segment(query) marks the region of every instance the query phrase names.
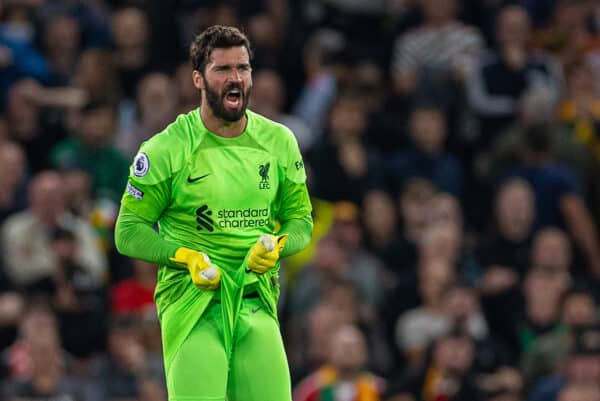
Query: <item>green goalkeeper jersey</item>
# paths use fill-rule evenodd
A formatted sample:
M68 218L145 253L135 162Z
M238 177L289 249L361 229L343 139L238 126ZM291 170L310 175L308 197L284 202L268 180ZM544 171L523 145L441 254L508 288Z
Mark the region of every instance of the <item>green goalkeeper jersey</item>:
M247 124L242 134L231 139L212 134L204 125L198 108L179 117L162 132L143 143L132 164L126 190L122 198L122 207L149 222L158 222L159 236L168 242L206 253L222 271L223 277L221 285L224 289L215 294L222 297L230 282L239 287L253 285L259 287L262 298L271 305L270 313L277 314L272 308L279 293L268 286L275 287L278 266L263 276L244 272L245 255L263 233L274 233L278 225L294 219L310 218L311 206L305 183L306 176L301 155L295 138L289 129L249 110L246 112ZM160 267L155 296L161 321L170 318L171 311L181 326L181 335L173 334L162 341L173 341L173 348L183 339L172 338L187 335L216 292L198 290L192 283L187 270L164 265ZM166 355L170 344L165 344Z

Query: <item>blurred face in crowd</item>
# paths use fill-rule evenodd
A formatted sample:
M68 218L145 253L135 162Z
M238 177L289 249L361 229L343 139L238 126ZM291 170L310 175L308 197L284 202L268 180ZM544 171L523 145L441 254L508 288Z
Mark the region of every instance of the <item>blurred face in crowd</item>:
M202 104L208 105L216 117L224 121L231 122L239 121L243 117L248 104L253 83L251 73L251 69L248 51L244 46L226 48L217 48L212 51L209 57L209 61L203 72L193 71L193 78L196 88L202 90Z
M356 139L360 137L365 129L367 124L367 117L360 101L349 97L345 97L337 100L331 111L330 118L330 126L334 141L337 143L347 140Z
M108 89L114 88L117 79L114 64L110 52L99 49L88 49L82 53L79 62L77 76L79 85L87 91L93 99L97 99Z
M63 185L66 207L73 211L79 210L83 207L90 206L89 204L92 198L92 178L86 171L79 169L73 169L62 172L61 174L63 181Z
M8 125L14 138L20 141L28 141L34 139L38 134L39 112L38 106L29 94L31 86L36 84L31 80L20 80L13 85L9 90L7 96L7 106L6 111Z
M44 37L46 50L50 53L51 56L58 56L75 52L78 50L80 39L80 28L77 20L69 16L61 16L49 19L45 31Z
M280 76L274 70L262 70L256 74L255 74L253 82L253 94L251 104L253 110L270 118L276 118L281 111L284 101L284 87Z
M351 283L343 282L334 285L328 289L323 298L327 304L331 305L337 312L342 322L350 324L356 322L358 319L358 311L359 309L356 289L352 285Z
M340 375L346 375L358 373L366 362L367 356L367 350L363 334L355 327L351 325L343 325L334 332L330 339L330 362L338 371Z
M499 231L504 238L514 241L522 241L529 235L534 218L535 212L534 194L529 184L523 180L512 180L504 184L497 196L495 204L495 213Z
M194 86L190 85L190 76L192 76L192 67L190 62L180 64L175 73L175 82L178 98L179 106L184 108L177 111L180 112L187 112L197 107L199 100L198 92L195 90Z
M426 259L433 258L438 258L444 260L453 265L459 260L460 256L462 240L462 234L459 227L451 223L440 223L426 227L419 245L419 252L420 256Z
M83 112L81 116L80 127L81 136L86 145L93 148L106 145L110 140L114 132L115 122L115 112L110 106L101 106L94 109Z
M571 326L589 324L594 323L596 316L596 308L594 299L590 294L584 293L573 293L566 297L563 304L562 321Z
M341 277L346 267L346 263L347 261L344 253L341 247L337 241L330 237L324 237L319 241L316 254L314 258L314 264L317 269L328 277Z
M145 76L138 85L137 102L140 110L142 123L155 132L161 131L174 117L176 109L176 93L173 82L168 75L160 73L153 73Z
M583 62L573 67L570 72L568 78L568 87L569 95L573 98L577 98L581 96L592 96L596 97L598 85L594 75L594 72L590 64Z
M532 248L532 266L541 266L567 272L571 264L571 249L569 240L565 233L558 229L544 229L535 236Z
M560 31L569 33L578 31L586 28L585 22L588 9L588 2L584 1L562 0L558 0L555 5L554 20L554 24Z
M591 385L598 385L600 382L600 357L596 355L579 354L569 357L566 368L566 375L570 383L575 384L588 386Z
M237 9L233 6L229 4L225 4L221 3L214 9L210 25L238 26L240 25Z
M458 227L462 227L463 223L461 207L457 199L452 195L445 193L439 193L434 196L427 205L427 210L428 214L427 219L428 224L448 223L456 225Z
M144 365L145 357L145 352L139 337L136 327L117 327L110 330L108 338L108 348L111 355L115 360L116 363L128 370L134 372Z
M449 21L454 19L458 10L457 9L457 0L420 0L421 6L427 20L433 23L438 22L438 23L445 22Z
M15 190L24 177L26 166L26 160L25 155L21 147L15 143L7 141L5 142L0 142L0 186L4 190Z
M449 290L444 298L444 303L449 314L455 319L464 319L478 312L479 308L477 297L474 291L471 289L464 287L455 286Z
M141 10L134 8L126 8L114 14L112 22L112 33L115 44L119 50L124 50L146 46L147 41L149 37L148 24L146 16Z
M555 322L559 317L560 300L570 283L570 278L566 272L560 272L539 268L535 268L527 274L524 284L526 305L526 312L529 320L537 324L546 325Z
M14 40L28 42L33 40L35 34L35 30L33 18L33 13L30 6L29 8L27 4L19 4L19 2L12 2L8 4L5 10L0 3L0 13L3 17L3 31L4 37Z
M354 204L347 202L338 202L335 207L335 213L333 225L331 231L332 235L338 240L342 248L346 253L351 254L362 246L363 235L362 228L359 221L360 217L358 208Z
M363 203L364 221L366 228L370 235L376 239L383 238L390 238L393 234L395 230L397 222L397 218L393 200L390 195L382 191L371 191L366 196Z
M446 120L444 115L440 110L434 109L417 109L411 114L410 121L410 132L411 138L415 146L421 151L427 154L435 155L442 151L446 134Z
M418 273L419 280L418 283L420 294L423 300L423 303L428 306L439 306L441 302L443 293L450 284L454 278L454 272L452 267L448 262L437 258L424 260L420 263Z
M514 5L503 8L499 16L497 22L497 34L499 43L503 45L512 45L522 47L526 46L528 40L530 35L530 19L526 9L521 6Z
M457 377L462 377L470 368L473 360L474 352L472 341L466 337L443 337L437 341L434 347L434 353L433 358L435 366Z
M52 341L59 342L58 325L55 316L49 310L34 307L26 312L20 323L19 331L20 336L27 345L30 344L41 341Z
M422 179L416 178L409 181L405 186L399 200L399 207L402 220L405 228L410 232L417 230L418 231L424 228L427 222L428 208L427 206L435 193L435 189L429 181Z
M57 390L62 374L63 362L61 354L61 350L58 343L55 339L39 337L40 339L29 345L29 354L31 365L32 385L38 392L50 394Z
M600 401L600 389L596 383L591 385L569 385L561 390L557 397L557 401Z
M278 41L281 40L281 35L278 34L277 24L276 23L273 16L268 13L260 13L249 18L248 26L249 36L256 47L274 48L278 47Z
M54 225L59 217L64 211L64 192L61 178L56 172L46 171L39 174L32 179L29 190L29 204L30 208L39 219L46 224Z
M323 363L329 358L330 352L330 339L332 335L342 324L341 318L334 307L328 304L319 304L308 313L308 352L312 360L316 363Z
M63 363L60 346L60 340L57 321L54 315L48 310L41 307L34 307L25 313L20 323L20 337L25 345L30 362L33 387L42 392L48 393L52 393L58 384L62 371Z

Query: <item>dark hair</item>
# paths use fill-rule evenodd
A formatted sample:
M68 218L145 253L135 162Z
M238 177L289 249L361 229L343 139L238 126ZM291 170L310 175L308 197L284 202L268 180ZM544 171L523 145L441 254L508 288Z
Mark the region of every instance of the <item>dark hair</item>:
M525 148L537 154L551 152L553 147L553 129L551 125L547 124L535 124L526 127L523 133L522 144Z
M115 115L117 111L117 108L115 104L110 102L106 100L91 100L83 105L80 109L80 113L83 115L88 115L96 112L100 110L110 110Z
M60 240L64 240L75 241L76 239L75 233L69 229L64 227L58 226L57 227L53 227L50 231L50 238L55 241Z
M248 38L238 29L234 27L218 25L215 25L208 28L194 38L190 46L190 56L193 69L203 73L206 66L209 62L212 51L218 48L228 48L244 46L248 53L250 59L252 59L252 52L250 48L250 44Z

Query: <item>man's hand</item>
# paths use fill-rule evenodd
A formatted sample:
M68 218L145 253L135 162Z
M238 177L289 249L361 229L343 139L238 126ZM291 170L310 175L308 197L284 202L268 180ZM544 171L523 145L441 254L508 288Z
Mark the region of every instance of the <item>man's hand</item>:
M262 274L274 267L278 260L287 240L288 236L287 234L276 236L267 234L263 234L251 249L248 258L248 265L250 269L256 273Z
M193 282L199 289L206 290L215 290L219 285L221 277L221 273L218 267L212 264L208 256L204 253L182 247L177 250L174 258L170 258L171 261L181 265L189 270Z

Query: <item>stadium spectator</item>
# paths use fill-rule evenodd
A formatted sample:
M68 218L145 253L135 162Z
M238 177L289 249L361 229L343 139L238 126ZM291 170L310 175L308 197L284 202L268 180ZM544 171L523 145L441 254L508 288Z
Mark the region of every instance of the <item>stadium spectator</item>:
M276 71L265 69L255 73L253 81L253 95L250 102L250 107L255 111L273 120L283 124L292 130L298 141L301 150L306 151L316 142L318 138L315 132L301 119L293 115L284 113L283 109L285 104L286 98L285 89L282 79Z
M555 373L539 380L528 399L530 401L543 401L557 399L559 394L562 399L570 400L570 398L565 398L567 394L572 394L572 386L581 388L582 387L597 386L600 379L600 343L597 341L600 335L600 331L597 324L580 327L575 330L569 355Z
M401 315L396 324L396 344L401 349L408 364L417 368L422 366L425 361L425 353L427 348L434 340L447 332L449 323L445 314L445 308L443 295L456 277L452 266L448 260L429 258L422 261L418 268L418 283L419 293L422 304L418 307L410 310Z
M393 188L402 188L408 179L414 177L420 177L429 180L440 190L451 194L457 197L461 196L463 192L463 172L460 163L454 155L445 151L445 141L447 134L446 118L442 110L435 107L418 107L411 112L409 133L412 141L412 149L400 151L392 156L387 168Z
M296 388L293 395L294 401L310 401L323 400L328 396L339 401L376 401L380 399L384 389L384 380L369 372L364 370L368 357L368 352L363 334L356 327L349 325L343 325L331 334L329 342L329 356L326 364L300 382Z
M0 143L0 224L11 214L21 211L26 207L26 198L25 194L27 161L22 148L17 144L7 140Z
M511 175L526 179L532 187L535 195L536 217L534 224L534 230L550 226L555 226L567 229L574 239L576 244L586 258L589 273L594 276L600 274L600 251L598 234L588 209L581 195L580 183L569 167L553 161L551 156L552 140L550 136L551 128L537 125L527 128L524 133L521 152L522 164L512 171Z
M444 106L449 106L452 101L457 99L456 84L460 88L473 69L481 52L483 42L477 28L465 25L457 19L458 11L458 2L454 0L426 0L420 3L424 16L424 22L417 28L402 35L396 39L393 50L393 57L391 63L391 74L395 93L400 94L415 94L420 100L440 102Z
M479 243L476 251L477 259L485 271L479 284L480 289L484 294L489 295L504 291L516 285L519 279L524 276L529 263L530 245L532 230L532 226L535 216L534 194L529 184L521 179L512 179L503 183L499 189L495 199L494 208L495 222L494 229L490 235L484 237Z
M106 258L99 248L91 228L86 222L72 215L65 210L64 197L61 178L56 172L46 171L35 176L32 180L29 187L29 205L27 209L6 219L2 227L2 248L4 252L6 273L11 281L20 288L32 288L50 278L58 271L58 257L53 250L50 234L53 228L61 227L70 230L75 233L77 245L75 260L93 278L93 282L100 285L106 272Z
M168 75L161 73L151 73L143 76L140 80L137 89L136 103L137 107L137 122L129 129L120 132L116 141L117 148L124 154L133 157L141 144L155 134L162 131L175 117L177 102L176 89L172 80Z
M476 385L470 371L474 356L474 344L471 338L459 332L452 332L442 337L438 338L432 346L430 359L423 368L405 378L394 383L387 392L385 399L421 401L441 399L451 399L457 401L483 401L483 395Z
M139 400L146 380L153 382L161 383L164 389L164 374L160 356L148 353L141 342L139 321L132 317L124 316L116 316L111 319L107 341L108 355L99 357L93 361L90 368L91 374L100 384L101 399L106 401L125 400Z
M105 198L117 203L121 196L125 183L122 172L127 172L130 162L112 144L112 138L114 134L116 114L114 106L107 103L89 102L79 112L78 130L73 137L63 140L52 149L50 158L54 167L60 170L65 169L79 168L89 173L92 178L92 190L95 198Z
M528 51L528 44L530 39L531 21L524 7L517 5L509 5L502 9L496 18L496 40L498 49L483 55L471 78L467 82L470 104L480 123L479 130L482 136L480 146L487 147L494 143L499 133L513 123L519 113L521 98L523 94L535 87L545 86L557 102L561 92L562 72L558 62L545 55Z
M580 289L572 289L564 298L561 309L561 323L564 329L542 335L530 351L523 355L520 362L520 366L526 385L530 386L539 379L555 372L568 356L571 348L572 337L578 328L587 325L592 325L597 322L595 301L591 293Z

